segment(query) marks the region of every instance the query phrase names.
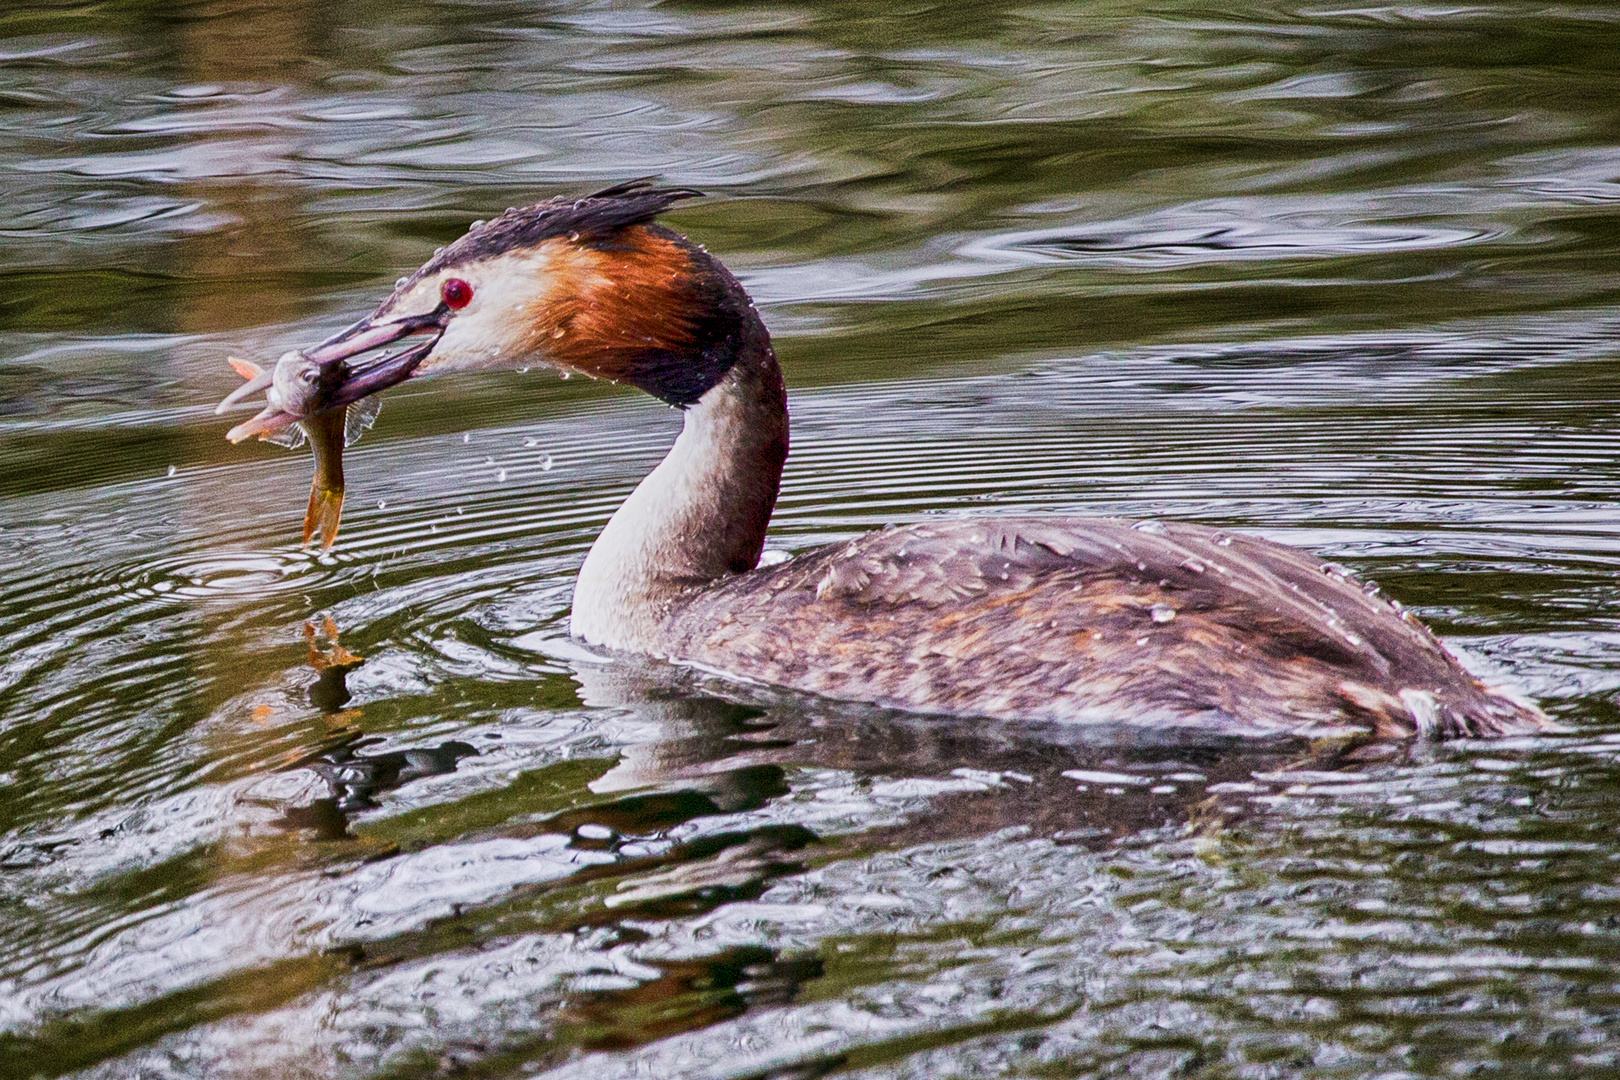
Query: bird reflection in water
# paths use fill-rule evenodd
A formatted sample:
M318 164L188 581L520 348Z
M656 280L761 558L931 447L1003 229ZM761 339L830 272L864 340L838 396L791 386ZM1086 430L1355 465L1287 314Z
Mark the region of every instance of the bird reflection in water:
M695 818L750 811L791 792L790 771L833 769L903 798L908 784L931 806L928 814L905 815L892 826L894 842L940 841L1014 827L1067 842L1101 846L1139 830L1209 821L1208 788L1247 782L1257 772L1356 768L1378 744L1214 739L1202 731L1184 740L1130 729L1115 733L1033 725L1014 730L952 719L884 713L772 688L739 686L666 664L572 662L581 701L602 713L596 725L617 750L617 763L587 786L604 801L583 803L539 822L509 827L511 834L568 832L577 848L615 851L625 837L648 837ZM460 759L479 752L464 741L371 755L360 752L372 740L350 725L340 739L290 764L316 772L328 785L328 796L285 809L284 826L313 830L317 839L346 839L351 815L377 806L375 795L420 778L454 772ZM303 627L316 680L309 688L310 701L330 716L358 717L341 711L351 698L345 680L364 660L341 645L330 617ZM683 881L632 884L623 900L652 898L642 893L685 892Z
M349 815L378 806L372 796L418 779L453 772L460 758L478 754L477 750L465 742L449 741L432 748L413 749L373 755L357 754L355 750L370 740L363 740L322 753L319 759L306 762L305 766L326 781L331 795L313 800L309 805L288 807L281 823L287 828L314 829L318 840L347 839Z
M363 747L381 739L367 738L358 730L347 731L342 742L299 760L295 766L311 770L325 781L330 793L305 805L287 807L279 824L288 829L313 830L316 840L350 839L349 818L355 813L376 807L375 795L420 778L452 772L461 758L479 753L467 742L452 740L431 748L417 748L370 755L357 752ZM339 644L339 629L329 616L322 615L319 622L304 622L303 632L308 648L308 663L318 676L308 689L310 703L331 717L340 715L352 696L346 685L346 676L365 660ZM358 709L343 718L351 720L358 716Z
M334 714L343 709L352 696L346 685L347 674L364 663L364 658L349 651L339 643L339 629L329 615L321 615L319 625L313 620L303 623L303 633L308 649L308 664L317 674L317 680L309 688L310 703L328 714Z
M517 841L560 834L582 858L564 875L526 882L415 928L352 944L353 963L384 967L523 933L590 935L602 952L648 940L656 923L687 919L765 896L775 883L805 875L816 863L860 858L863 851L991 835L1007 829L1097 849L1160 827L1218 830L1249 806L1210 791L1241 786L1259 773L1365 766L1366 745L1171 738L1053 727L996 725L878 711L768 688L742 687L678 667L624 660L607 663L570 659L581 703L593 711L593 730L612 749L612 760L571 781L569 802L541 818L531 817L516 785L509 813L477 828L479 839ZM615 961L586 966L559 996L544 1042L590 1050L626 1049L789 1001L823 972L823 959L752 943L731 945L702 956L637 958L647 976L627 978ZM422 777L452 772L475 748L457 740L429 748L367 754L359 726L346 724L337 739L291 763L321 776L328 794L284 811L282 824L326 840L348 839L350 818L377 803L377 794ZM887 801L895 808L886 823L851 834L785 821L738 818L775 801L806 797L852 803ZM326 620L307 626L312 700L331 716L350 700L344 678L363 661L338 643L337 626ZM465 1048L472 1061L512 1049L493 1046ZM865 947L833 936L826 948ZM395 857L401 848L390 845L369 858ZM440 839L451 843L465 834L453 829ZM534 775L578 765L553 763Z
M683 668L621 659L611 663L574 662L572 670L584 704L604 711L603 732L619 744L617 764L589 786L597 795L653 789L701 791L719 807L739 807L760 798L759 776L772 772L785 778L779 793L808 785L849 783L848 789L823 791L819 798L904 801L928 807L862 833L859 843L900 845L968 839L1010 829L1096 849L1148 830L1170 827L1217 828L1250 808L1246 800L1226 798L1223 789L1248 786L1256 773L1353 770L1407 749L1371 740L1223 739L1204 732L1146 732L1131 726L1001 725L875 709L769 687L741 685Z

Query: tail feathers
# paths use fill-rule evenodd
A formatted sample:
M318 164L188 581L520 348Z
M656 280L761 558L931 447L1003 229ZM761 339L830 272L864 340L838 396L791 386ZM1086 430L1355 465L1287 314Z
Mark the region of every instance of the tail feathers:
M1458 680L1438 689L1407 687L1392 694L1382 689L1346 680L1338 688L1347 713L1368 725L1377 736L1387 738L1407 738L1414 737L1440 739L1521 735L1559 729L1532 701L1503 688L1487 688L1471 679L1465 684Z
M1421 716L1422 706L1411 709L1419 736L1442 739L1476 737L1493 737L1532 734L1558 730L1558 726L1531 701L1504 689L1480 687L1464 700L1444 702L1432 707L1428 717ZM1402 691L1400 696L1405 703L1416 697L1418 692Z

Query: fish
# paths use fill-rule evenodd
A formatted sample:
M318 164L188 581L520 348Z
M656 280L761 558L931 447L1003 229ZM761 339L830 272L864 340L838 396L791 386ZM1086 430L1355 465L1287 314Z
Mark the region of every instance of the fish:
M226 438L234 444L252 437L290 447L300 446L307 438L314 455L314 474L303 530L303 547L308 547L316 535L320 536L322 552L330 551L337 538L345 495L343 452L376 418L375 397L351 406L330 406L334 391L346 373L340 365L318 363L297 349L284 353L269 370L252 361L230 356L226 361L245 382L216 406L217 415L253 394L264 390L268 404L259 414L228 431Z

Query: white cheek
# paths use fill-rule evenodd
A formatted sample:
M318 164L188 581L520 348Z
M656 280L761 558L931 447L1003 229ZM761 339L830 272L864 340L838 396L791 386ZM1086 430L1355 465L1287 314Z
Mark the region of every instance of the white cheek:
M532 314L544 296L544 259L535 255L507 255L465 276L475 293L472 303L451 319L439 343L422 365L422 372L449 372L496 368L514 368L526 364L545 363L544 344L533 341Z
M495 313L487 310L452 319L434 350L423 364L423 372L451 372L513 366L530 358L512 323L492 318Z

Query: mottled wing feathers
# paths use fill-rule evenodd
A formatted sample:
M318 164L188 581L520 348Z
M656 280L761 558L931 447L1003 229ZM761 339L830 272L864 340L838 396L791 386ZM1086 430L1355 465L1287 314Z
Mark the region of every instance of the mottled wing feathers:
M673 655L767 682L922 711L1060 721L1105 720L1262 733L1362 730L1393 736L1421 731L1444 735L1534 729L1540 713L1488 690L1461 671L1427 630L1336 568L1283 545L1191 525L1049 518L1009 518L927 523L888 529L802 555L780 566L745 574L697 594L672 620Z

